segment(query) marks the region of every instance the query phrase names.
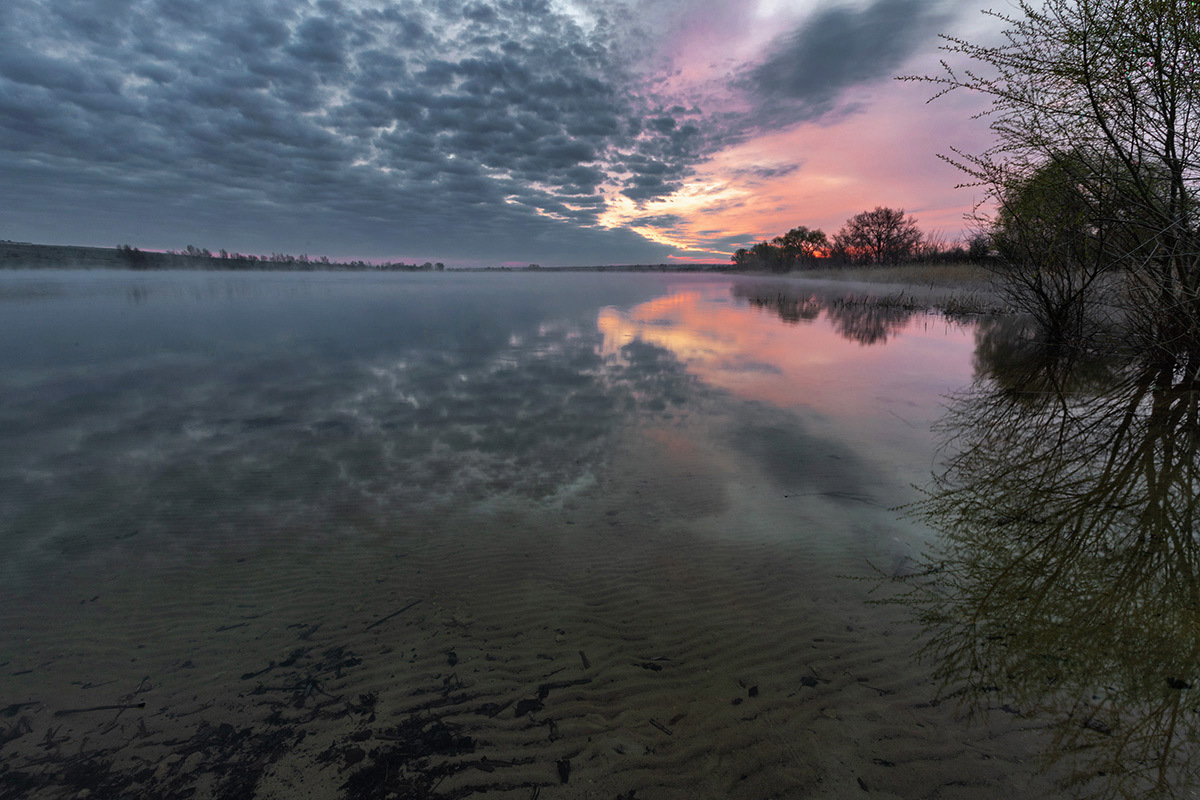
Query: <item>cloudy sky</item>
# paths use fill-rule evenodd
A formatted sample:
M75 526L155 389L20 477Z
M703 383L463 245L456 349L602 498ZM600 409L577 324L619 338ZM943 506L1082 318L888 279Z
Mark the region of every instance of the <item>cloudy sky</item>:
M975 197L935 155L953 146L978 151L989 141L985 123L969 117L985 107L978 97L952 95L926 106L930 86L893 81L895 74L938 72L938 32L980 39L994 34L975 0L465 0L5 0L0 29L0 239L107 246L127 242L149 249L182 249L186 244L256 253L279 251L371 260L443 261L450 265L647 263L727 260L730 252L802 224L834 232L850 215L879 204L907 209L927 228L955 238Z

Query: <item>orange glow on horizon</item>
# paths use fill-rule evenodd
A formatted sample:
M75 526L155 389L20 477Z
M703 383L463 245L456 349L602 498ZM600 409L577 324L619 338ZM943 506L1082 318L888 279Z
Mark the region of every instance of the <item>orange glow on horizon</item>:
M726 261L738 247L769 240L799 225L820 229L831 237L855 214L879 205L903 209L914 216L924 232L942 231L953 242L969 227L964 218L978 198L955 186L963 176L935 155L950 144L970 150L984 149L991 133L971 119L969 102L961 109L962 119L950 121L923 112L926 98L921 87L895 87L889 80L865 91L871 113L850 113L835 119L799 123L787 129L763 132L709 156L680 189L670 195L639 203L622 196L618 186L606 186L607 207L599 220L603 227L630 227L651 241L677 248L679 256L697 252L699 261ZM640 220L665 215L679 217L668 230L639 225Z

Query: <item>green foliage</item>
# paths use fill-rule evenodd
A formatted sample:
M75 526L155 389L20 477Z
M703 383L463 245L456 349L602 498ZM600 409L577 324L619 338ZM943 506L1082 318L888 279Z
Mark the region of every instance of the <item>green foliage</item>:
M954 153L942 158L961 169L985 196L974 217L981 227L998 232L999 266L1016 303L1044 319L1049 337L1087 338L1089 325L1079 325L1080 315L1106 307L1109 323L1117 311L1130 332L1152 332L1149 341L1166 341L1200 331L1200 13L1192 0L1055 0L1035 4L1022 0L1016 13L984 12L1009 26L1000 45L979 45L946 36L943 51L972 61L970 69L957 69L945 61L942 76L905 76L937 84L940 95L960 88L979 93L992 101L987 113L997 144L980 154Z

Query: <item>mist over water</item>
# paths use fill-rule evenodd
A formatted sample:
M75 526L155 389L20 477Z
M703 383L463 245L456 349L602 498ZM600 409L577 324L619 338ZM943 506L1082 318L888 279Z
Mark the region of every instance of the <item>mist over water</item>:
M971 785L976 797L1058 792L1064 779L1089 784L1106 763L1037 772L1051 743L1040 726L1079 720L1042 690L1034 700L965 691L979 681L961 664L973 631L939 624L995 597L988 568L1010 554L987 510L998 504L1034 537L1048 511L1023 519L1022 486L1007 482L998 496L987 476L1009 463L992 429L1015 431L1039 418L1011 398L1030 385L1029 360L1007 343L1014 322L967 322L838 297L827 290L695 274L253 274L18 271L0 273L0 643L0 790L19 797L287 796L301 786L314 797L464 797L487 790L569 797L583 781L603 798L837 796L884 785L900 797L926 797L943 786ZM930 478L955 462L946 430L982 439L967 511ZM1042 657L1035 643L988 656L1011 671ZM876 601L932 576L923 605ZM970 697L973 709L1009 708L984 726L961 715L951 697ZM1191 677L1175 659L1165 685L1178 702ZM1104 675L1074 673L1070 690L1083 694ZM1173 742L1166 762L1189 764L1190 747ZM1113 721L1089 723L1081 737L1111 735ZM1160 668L1126 659L1124 676ZM945 661L915 658L923 640ZM925 497L924 516L895 509ZM984 665L980 672L1002 694L1005 682ZM1001 627L1012 611L986 606Z
M784 482L804 479L785 463L807 437L832 438L832 430L878 426L880 408L913 399L884 396L932 376L927 401L964 378L966 335L939 322L931 339L924 331L913 340L959 356L898 365L904 372L886 378L869 351L824 326L790 330L732 301L725 281L691 277L558 275L383 276L58 273L8 273L0 290L0 372L8 401L0 411L0 429L8 445L0 462L7 577L93 560L143 558L163 550L196 551L301 535L335 539L355 535L341 524L347 507L379 527L414 507L506 497L547 504L588 484L620 430L655 420L709 414L722 419L739 399L810 417L812 425L770 435L772 422L740 421L732 446L762 461L767 475ZM866 458L872 444L859 441L845 457ZM830 394L856 381L872 384L834 398Z
M341 536L338 507L356 506L382 524L412 504L470 500L506 492L541 500L572 484L588 469L586 455L622 413L638 363L606 370L598 351L592 281L568 280L548 292L517 280L344 276L60 275L6 275L0 366L8 399L0 418L7 446L3 460L5 540L17 557L5 561L9 571L131 549L136 556L161 547L205 549L228 534L244 544L286 529L289 535ZM637 296L636 278L613 298ZM137 533L137 544L113 544Z

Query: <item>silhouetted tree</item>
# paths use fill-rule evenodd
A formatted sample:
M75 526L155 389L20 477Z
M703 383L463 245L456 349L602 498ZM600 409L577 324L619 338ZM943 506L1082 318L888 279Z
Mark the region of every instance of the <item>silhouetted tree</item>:
M834 247L845 259L877 264L894 264L912 257L923 240L922 234L914 219L901 210L877 206L874 210L863 212L850 218L835 236Z
M998 45L979 45L946 36L943 50L975 61L970 70L956 72L948 63L942 76L906 76L940 85L939 95L961 88L982 94L992 102L988 112L996 144L976 156L955 151L947 159L986 192L975 219L984 225L1009 225L1018 215L1009 207L1015 198L1022 214L1018 226L1029 235L1030 247L1011 237L1017 248L998 246L1001 275L1021 281L1044 267L1036 255L1037 241L1050 239L1055 249L1051 266L1069 257L1077 262L1075 269L1113 267L1123 280L1105 280L1106 299L1119 301L1135 335L1151 331L1154 343L1192 336L1200 329L1200 88L1200 5L1190 0L1022 0L1015 14L984 12L1009 25ZM1063 197L1037 188L1042 181L1065 188ZM1070 230L1054 228L1066 216ZM1040 208L1024 201L1037 194Z
M777 272L787 271L787 262L781 249L765 241L754 245L751 249L751 256L757 268Z
M127 244L117 246L118 255L126 261L131 268L138 269L145 269L149 267L149 258L144 252Z
M988 259L991 251L991 244L990 237L985 234L976 234L969 239L967 251L967 256L970 261L977 263L983 263Z
M810 229L805 226L799 226L772 240L772 244L780 251L780 262L785 270L794 268L801 264L811 264L829 248L828 238L824 232L818 229Z
M1097 313L1102 287L1099 279L1115 266L1106 240L1114 234L1112 209L1100 213L1089 185L1092 166L1069 151L1055 154L1034 171L1014 179L1001 191L991 237L999 255L1004 285L1014 306L1035 316L1042 325L1044 338L1057 344L1081 340L1100 319Z

